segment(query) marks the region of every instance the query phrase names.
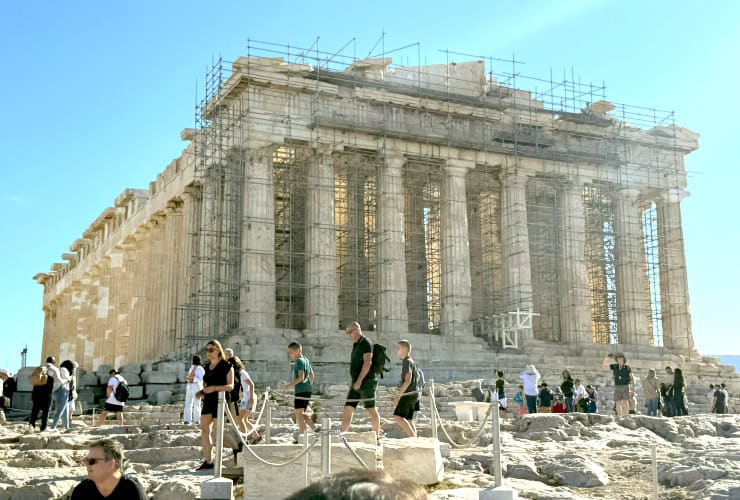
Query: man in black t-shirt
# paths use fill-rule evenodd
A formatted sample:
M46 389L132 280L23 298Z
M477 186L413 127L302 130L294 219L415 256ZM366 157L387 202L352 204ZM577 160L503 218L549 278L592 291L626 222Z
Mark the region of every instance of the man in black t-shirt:
M110 439L103 439L89 444L89 449L84 461L87 471L88 478L79 483L72 492L71 500L147 500L148 496L139 482L123 475L123 446L117 441Z
M341 432L347 432L351 424L354 413L360 399L368 413L372 429L378 439L380 435L380 422L379 415L375 406L375 396L377 383L375 374L371 372L373 352L373 343L363 335L359 323L354 322L347 327L346 332L352 341L353 345L350 362L350 387L344 407L340 429Z
M416 364L410 355L411 345L408 340L399 340L397 350L397 355L402 361L401 381L399 391L397 395L394 399L394 419L408 437L416 437L416 430L413 417L419 401L419 396L417 392L417 381L418 377Z
M616 353L614 356L616 363L610 363L611 359L610 355L604 358L602 365L604 369L609 369L613 372L614 378L614 393L615 409L618 416L625 416L629 414L629 402L634 394L633 379L630 367L626 363L626 359L623 353Z

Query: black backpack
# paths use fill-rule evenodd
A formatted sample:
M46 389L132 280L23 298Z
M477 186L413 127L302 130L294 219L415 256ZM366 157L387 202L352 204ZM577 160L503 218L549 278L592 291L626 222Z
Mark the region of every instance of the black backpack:
M390 368L386 368L386 363L390 362L390 359L387 355L387 350L386 346L377 343L373 344L372 359L372 363L370 373L374 375L378 375L383 378L385 372L390 372Z
M117 401L124 403L128 401L130 395L130 391L129 387L127 383L124 379L119 378L118 380L119 382L114 392L114 396Z

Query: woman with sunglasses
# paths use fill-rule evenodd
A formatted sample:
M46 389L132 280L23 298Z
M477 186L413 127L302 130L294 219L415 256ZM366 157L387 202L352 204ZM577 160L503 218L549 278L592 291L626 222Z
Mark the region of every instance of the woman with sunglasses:
M229 393L234 388L234 374L231 366L227 360L222 346L218 340L210 340L206 346L207 358L208 362L204 366L205 372L203 379L204 388L198 393L202 400L202 406L200 422L202 449L205 460L196 470L208 470L214 468L212 454L213 447L210 438L215 422L218 418L218 396L219 392ZM225 432L225 441L227 435Z

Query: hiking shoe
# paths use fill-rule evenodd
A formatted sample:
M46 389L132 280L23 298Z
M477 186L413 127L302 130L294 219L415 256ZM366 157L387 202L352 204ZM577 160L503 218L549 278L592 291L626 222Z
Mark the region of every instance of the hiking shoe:
M206 461L204 461L196 470L196 471L205 470L210 470L214 469L214 465L213 463L209 463Z

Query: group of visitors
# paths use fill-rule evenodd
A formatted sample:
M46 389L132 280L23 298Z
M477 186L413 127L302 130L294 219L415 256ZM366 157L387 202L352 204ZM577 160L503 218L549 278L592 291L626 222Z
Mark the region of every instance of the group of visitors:
M518 391L514 396L514 402L518 405L517 412L520 415L535 413L566 413L571 412L596 413L598 409L598 394L595 387L589 384L584 386L579 379L573 379L568 370L562 372L563 382L552 390L546 382L541 380L542 377L534 365L527 365L519 375L524 384L518 386ZM504 384L503 372L497 371L496 390L500 406L506 408L506 398L503 390Z
M71 360L66 360L56 367L56 360L52 355L46 358L46 364L35 368L29 377L29 380L33 386L31 395L32 403L32 408L29 420L30 427L35 430L36 423L40 415L40 432L46 432L56 431L60 422L65 430L69 430L72 416L74 412L78 396L77 389L77 372L78 364ZM50 427L48 427L49 413L53 402L55 413Z

